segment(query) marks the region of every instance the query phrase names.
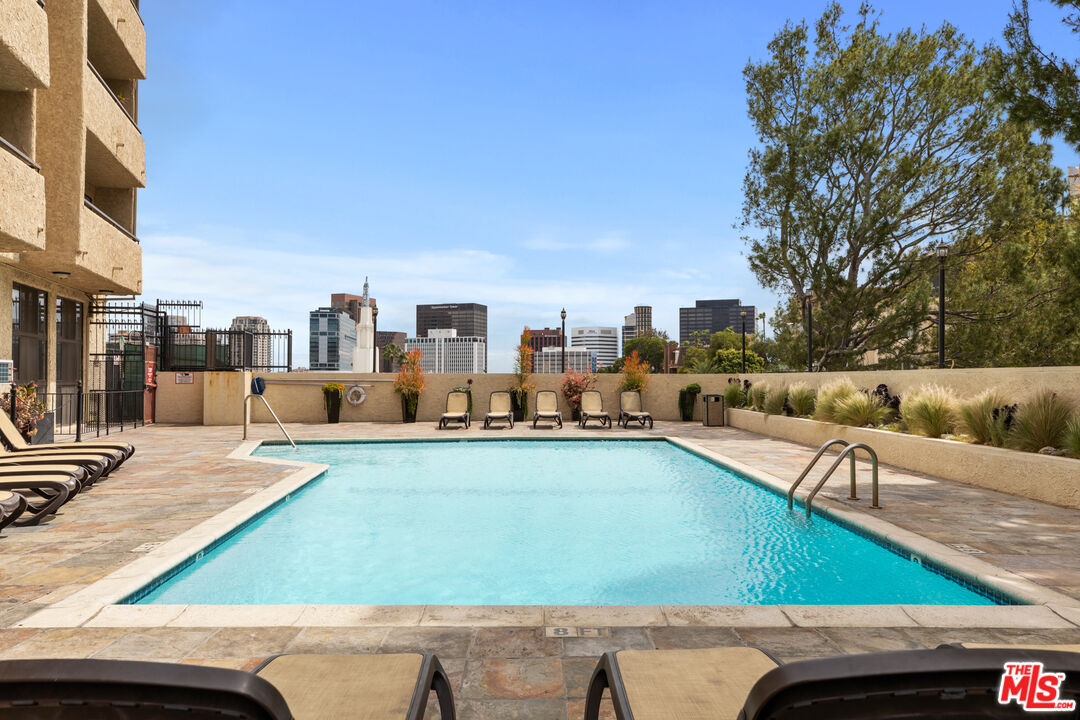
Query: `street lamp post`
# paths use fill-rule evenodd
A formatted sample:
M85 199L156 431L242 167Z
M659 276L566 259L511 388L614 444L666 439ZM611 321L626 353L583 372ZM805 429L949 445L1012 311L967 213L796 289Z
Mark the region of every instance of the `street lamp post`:
M566 364L566 337L565 322L567 315L565 308L561 310L562 329L561 330L561 361L562 371L565 375L567 369Z
M742 341L742 350L741 371L744 375L746 371L746 311L743 309L740 313L741 319Z
M808 349L808 372L813 372L813 334L812 307L817 298L815 294L810 294L807 298L807 327Z
M379 373L379 365L377 341L377 321L378 309L377 306L372 308L373 326L373 365L372 372Z
M945 368L945 266L948 249L944 242L937 246L936 251L939 261L939 297L938 320L938 368L941 369Z

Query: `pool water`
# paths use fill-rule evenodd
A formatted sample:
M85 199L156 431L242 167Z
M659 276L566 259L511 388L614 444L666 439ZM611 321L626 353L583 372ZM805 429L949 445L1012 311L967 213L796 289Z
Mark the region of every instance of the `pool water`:
M137 600L143 603L228 604L468 604L625 605L656 604L994 604L991 599L821 516L807 519L799 507L789 512L784 498L666 441L507 441L340 443L260 447L257 455L328 463L329 472Z

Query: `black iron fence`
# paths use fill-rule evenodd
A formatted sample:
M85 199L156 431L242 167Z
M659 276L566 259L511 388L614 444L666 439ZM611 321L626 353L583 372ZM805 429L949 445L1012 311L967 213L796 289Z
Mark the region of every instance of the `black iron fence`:
M143 390L96 390L82 391L80 387L72 390L53 393L37 393L37 399L45 405L45 416L37 425L38 431L30 442L44 442L50 433L55 440L73 440L77 442L89 437L99 437L145 425L145 394Z
M169 326L162 336L160 369L166 371L249 370L259 372L291 371L292 331L258 332L239 330L189 329Z

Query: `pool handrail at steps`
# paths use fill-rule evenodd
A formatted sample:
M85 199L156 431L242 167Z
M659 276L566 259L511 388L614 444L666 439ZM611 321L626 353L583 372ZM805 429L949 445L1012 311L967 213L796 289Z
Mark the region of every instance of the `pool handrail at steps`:
M250 405L249 401L254 397L260 398L294 450L298 448L293 440L263 394L265 387L265 379L258 377L252 380L251 387L252 392L246 394L244 399L243 426L243 440L247 440L248 436L248 427L250 420Z
M864 443L850 443L838 438L833 438L822 445L797 479L790 487L787 494L789 510L793 509L794 495L796 490L824 453L831 447L838 444L845 446L840 452L832 465L807 496L805 503L805 511L808 518L811 514L812 501L846 456L850 459L850 480L849 499L857 499L855 453L856 449L863 449L869 454L872 466L872 500L870 508L875 509L881 509L878 500L878 460L875 451L868 445Z

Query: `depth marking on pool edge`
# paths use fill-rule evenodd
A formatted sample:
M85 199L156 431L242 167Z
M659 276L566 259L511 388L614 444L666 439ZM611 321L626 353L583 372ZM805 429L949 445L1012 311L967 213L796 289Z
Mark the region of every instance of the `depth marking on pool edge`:
M961 552L968 554L985 554L985 551L964 543L945 543L950 547Z
M548 626L544 628L546 637L584 637L591 638L610 637L612 630L608 627L576 627L554 626Z

